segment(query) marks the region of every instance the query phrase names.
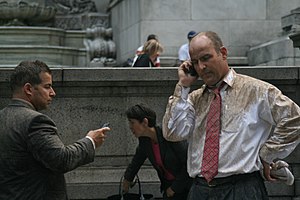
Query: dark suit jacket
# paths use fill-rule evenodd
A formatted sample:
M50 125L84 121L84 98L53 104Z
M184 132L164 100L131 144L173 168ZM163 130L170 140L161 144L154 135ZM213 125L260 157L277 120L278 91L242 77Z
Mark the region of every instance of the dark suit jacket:
M188 192L191 184L191 179L188 174L186 166L187 164L187 145L186 141L176 142L171 142L164 139L163 137L161 127L155 127L157 133L158 143L160 148L160 152L162 160L164 167L168 170L175 176L175 180L172 183L165 179L163 173L156 164L154 154L152 148L151 139L148 137L139 137L139 144L136 150L136 152L131 162L128 166L125 172L124 176L126 180L132 181L142 165L143 165L144 161L148 158L152 165L155 169L161 182L161 191L165 191L170 185L175 193L179 193Z
M78 166L92 162L94 158L95 151L91 141L87 138L81 139L71 145L65 146L60 139L57 133L57 129L55 123L47 116L36 111L30 103L17 99L13 99L11 103L5 108L0 111L0 199L11 200L17 199L26 200L58 200L67 199L66 188L64 173L74 169Z
M139 55L135 63L134 63L133 67L153 67L155 66L151 60L148 54L142 54L140 55Z

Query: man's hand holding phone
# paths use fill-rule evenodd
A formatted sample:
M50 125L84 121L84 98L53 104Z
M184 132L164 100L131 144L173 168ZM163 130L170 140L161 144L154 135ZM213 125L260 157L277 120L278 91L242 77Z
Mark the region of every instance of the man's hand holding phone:
M178 70L179 84L184 87L189 87L198 79L198 75L194 67L190 61L185 61L179 66Z
M106 132L111 130L109 126L109 123L104 123L104 124L100 126L102 127L99 129L93 130L88 132L87 136L89 136L94 142L96 148L102 145L106 137L107 137Z
M110 126L110 123L108 122L103 124L102 123L101 128L108 127Z

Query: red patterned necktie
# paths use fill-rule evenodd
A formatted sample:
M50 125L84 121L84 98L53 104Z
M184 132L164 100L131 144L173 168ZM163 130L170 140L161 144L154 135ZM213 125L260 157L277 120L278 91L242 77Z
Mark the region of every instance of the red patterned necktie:
M218 167L219 147L219 139L221 124L220 120L221 114L221 100L220 91L223 86L224 86L224 81L220 86L220 87L214 89L215 96L211 103L208 114L207 118L206 129L206 135L204 148L202 164L201 169L201 173L208 183L217 175L218 171Z

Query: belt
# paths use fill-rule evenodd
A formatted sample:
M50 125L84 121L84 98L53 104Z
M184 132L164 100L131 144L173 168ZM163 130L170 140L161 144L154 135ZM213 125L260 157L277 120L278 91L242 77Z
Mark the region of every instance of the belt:
M261 177L260 172L258 171L254 171L256 172L242 174L232 175L227 177L215 178L213 179L208 183L205 178L197 176L198 177L194 178L194 181L196 185L205 185L209 187L215 187L220 185L229 184L233 184L239 181L247 179L251 177Z

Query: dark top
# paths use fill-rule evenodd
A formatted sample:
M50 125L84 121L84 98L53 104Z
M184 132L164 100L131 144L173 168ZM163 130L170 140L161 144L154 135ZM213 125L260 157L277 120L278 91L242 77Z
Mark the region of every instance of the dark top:
M27 200L67 200L65 177L64 179L64 173L74 169L79 166L93 161L95 152L92 142L87 137L79 140L73 144L65 146L60 139L57 133L57 129L55 124L50 118L43 114L36 111L30 103L20 100L14 99L8 106L0 111L0 199L14 200L18 199Z
M187 162L187 141L173 142L168 141L163 138L161 127L157 126L155 128L156 130L161 157L164 167L169 171L175 176L175 180L171 182L165 179L162 170L157 166L152 148L151 138L147 137L139 137L139 144L137 148L136 147L136 152L131 162L126 169L124 177L129 181L133 181L134 178L143 164L146 159L148 158L155 170L156 170L161 183L160 191L164 191L170 186L175 193L179 193L188 192L191 184L191 179L188 174L186 166Z
M155 66L152 62L148 54L142 54L140 55L139 55L136 61L133 66L134 67L153 67Z

